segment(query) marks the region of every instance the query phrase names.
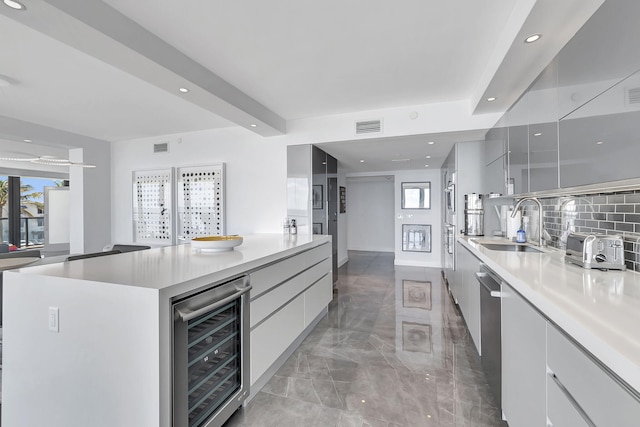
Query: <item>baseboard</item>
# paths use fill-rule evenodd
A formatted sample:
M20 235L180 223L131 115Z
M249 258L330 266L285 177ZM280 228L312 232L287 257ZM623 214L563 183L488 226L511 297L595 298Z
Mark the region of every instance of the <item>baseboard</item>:
M338 261L338 267L341 267L349 261L348 255Z
M375 252L388 252L395 253L395 248L393 247L372 247L364 246L362 247L349 247L348 250L351 251L356 251Z
M412 266L416 267L435 268L442 268L442 264L437 262L420 261L414 260L404 260L395 258L394 265L399 266Z
M243 404L243 406L246 406L268 382L273 376L284 364L287 360L295 351L303 341L317 325L328 313L328 307L325 307L311 323L281 355L262 375L255 383L250 386L250 394Z

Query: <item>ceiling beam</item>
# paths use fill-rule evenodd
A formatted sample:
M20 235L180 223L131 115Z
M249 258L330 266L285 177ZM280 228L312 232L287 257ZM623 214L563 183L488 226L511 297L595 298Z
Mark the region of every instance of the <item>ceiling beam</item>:
M0 12L19 22L119 69L197 105L213 113L262 136L274 136L286 133L286 121L268 108L224 80L210 70L196 62L135 22L100 0L41 0L30 2L27 10L17 13L6 8ZM178 92L181 87L189 88L189 93Z

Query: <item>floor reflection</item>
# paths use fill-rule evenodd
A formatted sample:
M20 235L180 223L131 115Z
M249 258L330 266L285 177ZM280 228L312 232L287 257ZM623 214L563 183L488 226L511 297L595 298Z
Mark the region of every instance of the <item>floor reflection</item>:
M393 267L393 254L366 252L349 252L349 262L339 269L339 278L328 314L257 396L228 422L226 426L386 426L501 426L499 411L492 400L474 348L463 321L441 282L440 269Z

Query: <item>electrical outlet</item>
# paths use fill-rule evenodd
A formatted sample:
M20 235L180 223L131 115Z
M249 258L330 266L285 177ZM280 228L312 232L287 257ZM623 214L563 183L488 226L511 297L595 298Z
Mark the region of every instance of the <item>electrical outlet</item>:
M49 307L48 322L48 326L50 331L58 333L59 331L59 308L57 307Z

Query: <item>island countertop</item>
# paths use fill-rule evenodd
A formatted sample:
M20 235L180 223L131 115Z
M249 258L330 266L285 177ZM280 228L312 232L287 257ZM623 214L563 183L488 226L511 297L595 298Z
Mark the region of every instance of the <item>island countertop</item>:
M255 234L243 236L243 243L232 250L221 252L210 252L193 249L190 244L171 246L72 261L30 266L4 273L15 274L31 274L131 286L156 290L167 290L175 285L203 279L209 282L223 280L306 250L319 246L330 241L330 236L318 235Z
M497 251L488 249L476 242L475 238L459 237L458 241L510 285L550 320L572 337L613 372L640 393L640 274L630 271L604 271L582 268L564 261L564 251L551 249L541 253Z

